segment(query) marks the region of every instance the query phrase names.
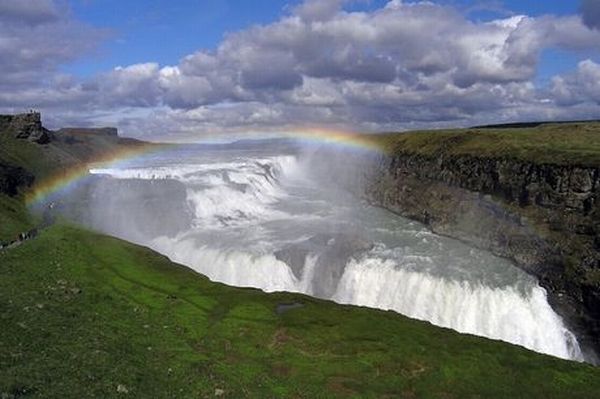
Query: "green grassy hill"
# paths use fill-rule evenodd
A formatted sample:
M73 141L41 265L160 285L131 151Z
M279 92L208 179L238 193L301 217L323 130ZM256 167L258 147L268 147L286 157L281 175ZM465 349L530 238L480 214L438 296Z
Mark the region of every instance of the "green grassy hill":
M8 242L14 240L19 233L33 229L37 224L36 218L31 215L24 206L22 197L9 197L8 195L0 194L0 242Z
M94 133L80 134L75 131L62 131L52 134L52 140L49 144L41 145L25 140L17 139L9 132L0 132L0 164L4 163L9 165L22 167L36 176L37 181L42 180L61 170L82 162L91 161L103 155L109 154L117 149L144 147L159 145L120 137Z
M378 135L373 138L389 153L400 152L408 152L426 155L469 155L477 157L502 158L508 158L539 163L562 164L573 164L589 166L600 166L600 122L593 122L587 123L544 124L531 128L483 128L425 131L418 131L403 133L394 133Z
M100 158L113 152L117 149L133 149L158 145L135 140L100 134L79 134L75 131L62 131L54 134L51 142L43 146L26 140L16 139L13 132L0 131L0 183L2 180L2 165L22 168L26 173L35 177L35 184L39 184L77 165ZM28 188L22 186L19 195L11 197L2 192L0 184L0 242L5 242L15 239L18 233L34 228L38 221L23 208L24 194Z
M293 294L266 294L257 290L232 288L211 281L145 248L72 227L55 226L20 247L0 253L0 315L3 327L0 331L0 392L6 397L165 397L228 397L323 397L397 397L440 398L497 397L590 398L600 394L600 369L537 354L515 346L458 333L388 312L336 304ZM297 303L304 305L278 315L278 304Z

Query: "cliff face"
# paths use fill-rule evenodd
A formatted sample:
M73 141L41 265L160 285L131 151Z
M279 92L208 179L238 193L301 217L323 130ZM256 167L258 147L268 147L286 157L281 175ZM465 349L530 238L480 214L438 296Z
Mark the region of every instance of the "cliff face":
M37 111L24 114L12 115L0 115L0 194L15 195L20 190L32 185L34 179L41 180L51 177L55 173L59 173L71 167L113 152L119 148L129 148L150 145L133 139L119 137L116 128L69 128L56 131L50 131L41 124L41 116Z
M548 209L559 210L586 216L594 210L599 186L599 171L597 167L565 165L538 164L506 159L489 159L466 156L442 156L436 159L404 153L392 157L389 170L396 173L410 174L420 178L440 181L452 186L495 195L509 202L517 202L520 206L534 205Z
M600 352L600 213L598 205L600 190L600 168L591 166L542 164L504 158L481 158L464 155L448 155L432 156L398 151L381 161L366 190L368 200L401 215L418 220L430 226L434 232L454 237L512 260L521 268L538 277L540 284L548 290L552 304L578 333L583 344Z
M16 195L20 187L25 186L30 186L34 180L34 176L23 168L0 163L0 194L6 194L10 196Z
M14 135L15 138L24 139L40 144L47 144L50 140L50 132L42 126L41 119L41 114L36 112L29 112L31 113L12 115L0 115L0 131Z

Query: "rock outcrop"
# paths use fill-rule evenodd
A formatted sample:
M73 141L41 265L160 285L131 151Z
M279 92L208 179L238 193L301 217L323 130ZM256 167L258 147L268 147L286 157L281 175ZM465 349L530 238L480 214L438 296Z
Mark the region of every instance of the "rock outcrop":
M23 168L0 163L0 193L12 196L16 195L18 192L20 187L29 186L34 182L34 176Z
M381 161L366 190L367 199L372 203L404 216L421 221L437 233L453 237L512 260L517 265L539 279L541 285L547 289L552 305L577 332L583 345L600 353L600 212L598 205L600 190L600 168L594 166L541 164L510 159L481 158L455 155L425 156L420 154L397 152Z
M0 131L6 133L14 135L15 138L28 140L40 144L45 144L49 143L51 139L51 135L50 131L43 127L41 121L41 114L37 112L29 112L29 113L13 115L0 115Z
M44 145L50 142L51 136L51 132L44 128L41 123L41 115L35 111L30 113L11 115L0 115L0 135L10 135L11 139L25 140ZM34 175L22 167L14 165L7 161L0 160L0 194L5 194L11 196L16 195L22 187L32 186L34 179Z

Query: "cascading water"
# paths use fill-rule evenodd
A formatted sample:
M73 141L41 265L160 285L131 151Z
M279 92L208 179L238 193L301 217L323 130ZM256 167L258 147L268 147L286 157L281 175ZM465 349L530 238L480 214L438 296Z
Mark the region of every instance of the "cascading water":
M211 278L231 285L256 287L268 291L295 291L346 303L393 310L406 315L460 331L515 343L537 351L568 359L583 360L576 339L549 305L544 291L534 279L504 260L471 248L455 240L434 235L418 224L369 206L331 184L319 184L311 173L310 162L304 163L297 148L286 143L265 142L252 145L189 146L146 157L127 167L91 170L97 176L88 192L89 215L84 219L93 226L107 232L151 247Z

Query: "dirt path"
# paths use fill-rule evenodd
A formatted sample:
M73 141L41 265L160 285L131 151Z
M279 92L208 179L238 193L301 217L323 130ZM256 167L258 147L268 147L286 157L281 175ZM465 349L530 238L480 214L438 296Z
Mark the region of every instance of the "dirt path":
M35 228L28 231L20 233L19 234L17 239L9 242L0 243L0 251L11 249L19 246L25 242L29 240L34 239L39 233L39 228Z
M25 242L37 237L40 231L54 224L55 218L54 210L56 205L52 202L44 212L43 216L43 220L41 224L34 228L24 232L19 233L17 239L12 241L6 242L0 242L0 251L16 248Z

